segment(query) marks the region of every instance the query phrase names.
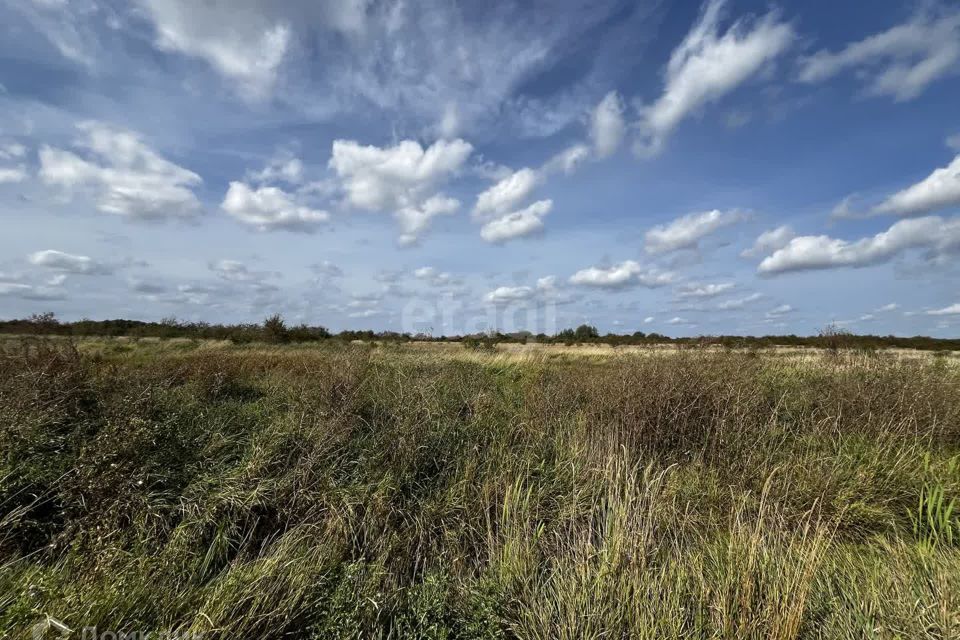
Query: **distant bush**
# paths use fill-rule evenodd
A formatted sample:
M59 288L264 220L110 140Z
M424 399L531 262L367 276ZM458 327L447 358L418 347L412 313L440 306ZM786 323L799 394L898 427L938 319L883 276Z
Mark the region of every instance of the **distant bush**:
M278 313L265 319L262 328L264 340L271 343L284 343L290 341L290 336L283 319Z
M492 351L495 349L496 343L493 338L489 336L482 335L480 336L467 336L460 341L466 349L476 351Z
M839 349L847 349L854 345L853 335L848 331L839 327L835 324L830 324L818 331L819 346L834 354L838 353Z

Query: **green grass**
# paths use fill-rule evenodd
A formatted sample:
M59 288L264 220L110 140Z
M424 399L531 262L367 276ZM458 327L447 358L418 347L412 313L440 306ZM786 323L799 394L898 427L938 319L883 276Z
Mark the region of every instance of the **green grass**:
M5 343L0 373L0 637L18 637L48 616L75 630L196 634L205 638L960 638L960 524L953 506L960 495L960 374L943 363L878 354L795 359L770 354L674 352L591 357L515 358L467 351L326 344L282 347L88 342L78 350L63 342Z

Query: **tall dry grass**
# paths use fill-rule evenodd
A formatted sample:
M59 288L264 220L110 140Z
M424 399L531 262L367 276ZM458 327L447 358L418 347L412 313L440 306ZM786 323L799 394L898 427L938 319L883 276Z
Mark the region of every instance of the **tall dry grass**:
M205 638L370 637L513 638L947 638L960 636L960 539L945 532L957 524L948 507L960 492L960 376L944 363L872 355L830 356L806 361L744 353L666 353L604 357L513 357L350 346L208 348L204 343L71 346L40 341L6 349L0 368L0 628L11 638L49 616L76 630L89 627L120 632L196 633Z

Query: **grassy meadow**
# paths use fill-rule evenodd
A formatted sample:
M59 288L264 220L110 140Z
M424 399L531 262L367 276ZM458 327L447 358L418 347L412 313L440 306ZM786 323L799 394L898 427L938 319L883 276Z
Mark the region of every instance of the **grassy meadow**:
M915 355L908 352L751 351L528 347L486 352L450 345L321 344L272 346L195 341L63 341L9 338L0 345L0 637L29 637L34 624L52 619L79 637L83 628L166 637L223 638L960 638L960 479L960 360L955 354Z

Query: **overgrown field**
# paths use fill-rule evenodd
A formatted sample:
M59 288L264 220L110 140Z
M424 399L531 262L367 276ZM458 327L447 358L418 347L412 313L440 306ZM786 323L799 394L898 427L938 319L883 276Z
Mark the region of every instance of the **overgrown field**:
M802 360L762 353L655 352L597 357L516 357L356 345L213 347L199 343L138 345L113 343L86 345L20 340L5 343L0 373L0 637L18 637L49 617L74 630L193 635L200 638L960 638L960 521L950 505L960 494L960 372L955 357L904 358L889 354L822 354Z

